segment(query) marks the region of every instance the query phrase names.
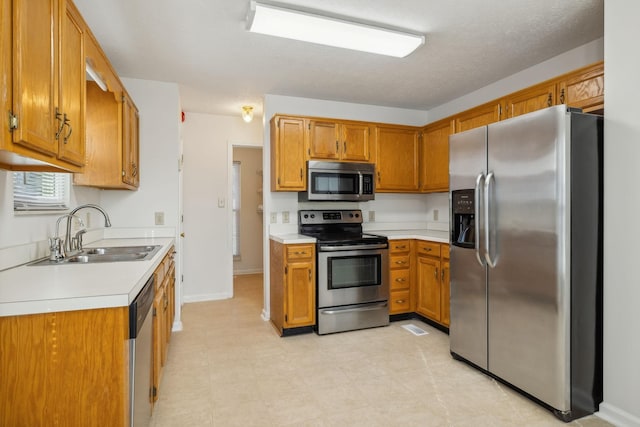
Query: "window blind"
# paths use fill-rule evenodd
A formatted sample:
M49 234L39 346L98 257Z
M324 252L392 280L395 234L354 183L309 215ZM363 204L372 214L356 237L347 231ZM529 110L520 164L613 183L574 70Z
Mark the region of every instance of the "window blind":
M64 173L40 172L13 172L13 189L14 211L45 211L66 210L69 206L70 184L70 174Z

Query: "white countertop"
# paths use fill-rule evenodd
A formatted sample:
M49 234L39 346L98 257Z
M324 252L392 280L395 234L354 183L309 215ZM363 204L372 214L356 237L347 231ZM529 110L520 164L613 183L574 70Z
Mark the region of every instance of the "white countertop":
M390 240L405 239L412 239L425 240L443 243L449 243L449 233L445 231L422 229L412 229L408 230L374 230L369 233L387 236ZM315 243L316 242L315 238L303 235L291 233L270 233L270 239L285 244Z
M105 239L90 243L85 248L96 247L146 245L163 245L151 260L107 263L51 265L41 266L31 266L25 265L5 270L0 272L0 316L5 316L126 306L130 304L159 264L174 242L173 238L121 238L117 239Z

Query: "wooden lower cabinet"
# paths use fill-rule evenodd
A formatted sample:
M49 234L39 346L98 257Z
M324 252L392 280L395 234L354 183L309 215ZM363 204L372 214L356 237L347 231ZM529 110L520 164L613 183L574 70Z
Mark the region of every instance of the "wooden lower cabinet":
M316 321L315 244L297 244L287 245L271 240L270 245L270 310L271 322L281 335L285 334L286 329L309 326L314 326Z
M40 426L57 425L80 426L116 426L121 427L129 425L129 336L128 307L112 308L0 317L0 339L2 346L0 353L0 426Z
M432 242L418 240L416 243L416 278L415 282L416 290L416 312L436 322L448 327L449 325L449 297L450 293L449 284L449 245Z
M168 349L174 317L175 309L175 273L174 248L172 247L154 272L155 278L155 294L153 306L153 357L152 370L153 392L153 399L154 403L158 398L162 374L162 370L166 363Z
M389 300L389 313L393 314L408 313L413 311L412 298L412 285L411 240L405 239L401 240L389 240L389 260L390 284L389 289L390 293Z

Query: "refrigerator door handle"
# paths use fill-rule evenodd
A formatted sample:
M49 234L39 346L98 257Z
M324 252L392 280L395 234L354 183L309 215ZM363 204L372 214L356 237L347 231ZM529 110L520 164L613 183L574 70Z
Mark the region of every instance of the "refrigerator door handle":
M477 260L481 267L485 267L485 264L480 253L480 243L481 239L480 224L481 222L480 217L482 210L482 204L483 206L481 195L485 177L483 173L480 173L476 178L474 193L475 206L474 207L474 225L476 234L474 239L475 241L475 255Z
M490 226L491 200L492 188L495 181L494 172L489 172L485 180L484 187L483 213L485 245L485 259L488 266L495 269L497 259L491 260L491 231Z

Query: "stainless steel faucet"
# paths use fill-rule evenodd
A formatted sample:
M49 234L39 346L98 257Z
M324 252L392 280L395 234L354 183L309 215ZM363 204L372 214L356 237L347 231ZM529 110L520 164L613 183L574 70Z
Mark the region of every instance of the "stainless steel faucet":
M74 217L78 220L81 227L84 227L84 224L81 218L73 214L66 214L59 217L56 222L56 232L54 237L49 238L50 252L49 259L52 261L57 261L61 260L66 257L65 248L65 242L59 236L59 224L62 219L67 218L69 223Z
M71 236L71 220L72 216L76 214L80 210L86 208L92 208L97 210L103 214L105 221L105 227L111 227L111 223L108 215L105 210L101 207L95 204L85 204L77 207L72 210L69 214L66 231L64 244L67 251L70 252L81 249L82 247L82 236L84 233L79 232L76 234L76 238L72 239Z

